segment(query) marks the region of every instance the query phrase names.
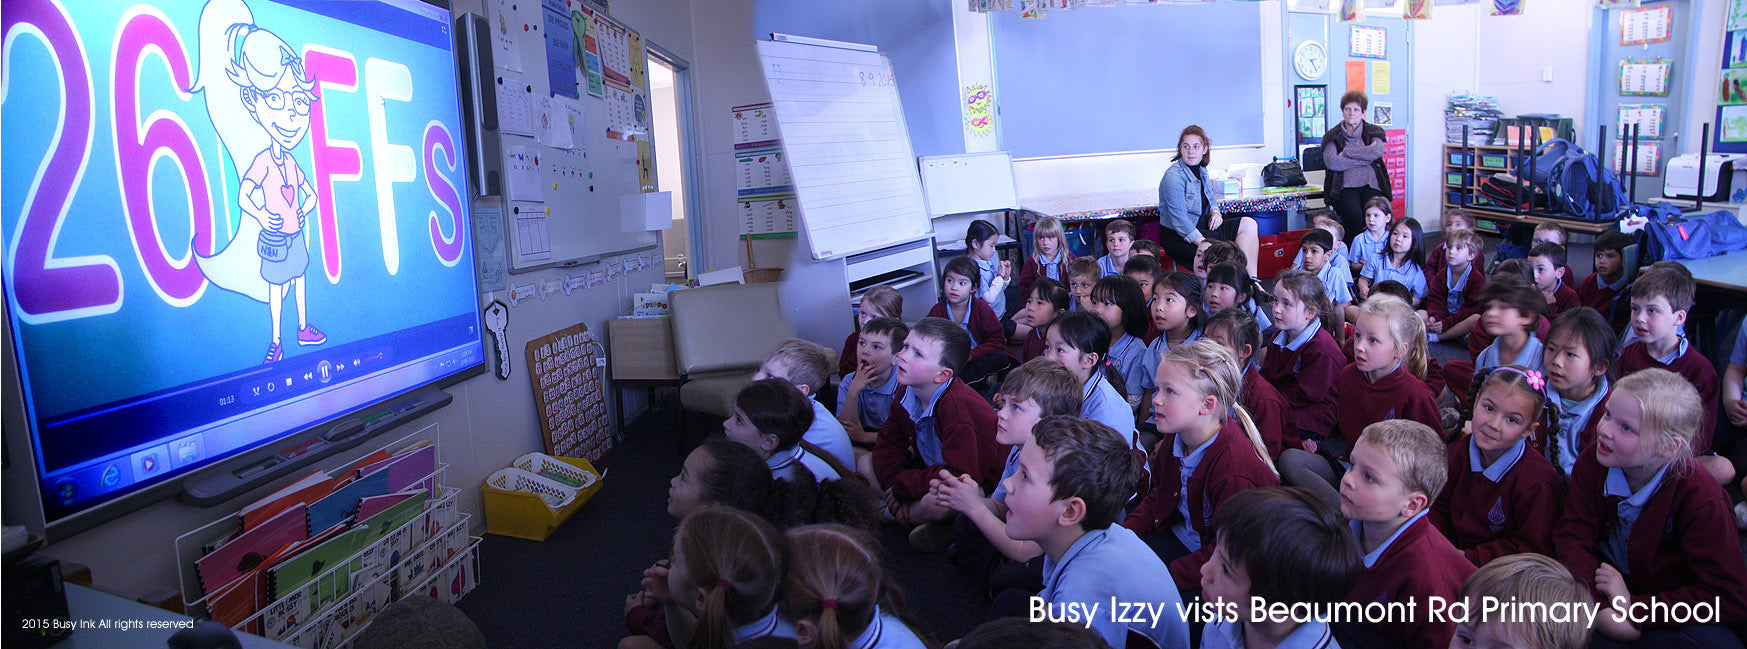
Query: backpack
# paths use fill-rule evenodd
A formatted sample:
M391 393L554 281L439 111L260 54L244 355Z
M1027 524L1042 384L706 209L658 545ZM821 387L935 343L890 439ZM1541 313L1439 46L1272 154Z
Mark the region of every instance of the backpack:
M1629 205L1622 186L1611 171L1600 164L1595 155L1586 153L1573 146L1564 158L1554 163L1548 174L1549 208L1590 221L1612 221L1618 212Z
M1682 215L1678 209L1665 201L1652 208L1635 206L1634 210L1649 216L1649 223L1645 226L1640 242L1640 263L1645 264L1656 261L1698 259L1730 253L1747 249L1747 227L1740 223L1733 212L1725 210L1699 215Z
M1564 139L1553 139L1547 141L1536 151L1527 155L1533 157L1533 172L1530 180L1534 184L1545 189L1549 184L1549 178L1554 167L1561 161L1568 157L1573 150L1581 155L1583 149ZM1518 171L1526 170L1527 161L1518 159Z
M1539 187L1522 181L1509 174L1500 172L1493 174L1480 183L1480 192L1484 198L1506 209L1514 209L1518 208L1531 209L1538 204L1546 204ZM1519 187L1521 192L1519 197Z

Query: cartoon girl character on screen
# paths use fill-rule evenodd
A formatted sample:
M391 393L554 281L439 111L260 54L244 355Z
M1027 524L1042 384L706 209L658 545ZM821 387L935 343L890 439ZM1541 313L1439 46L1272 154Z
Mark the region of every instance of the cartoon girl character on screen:
M244 218L237 220L234 236L224 250L210 258L200 258L200 267L214 284L267 303L271 319L271 339L263 363L272 363L282 359L281 328L283 301L289 292L295 297L298 318L297 343L305 346L325 344L326 335L308 323L305 280L309 259L305 229L317 206L315 192L293 152L308 135L311 104L315 101L314 84L305 72L302 57L279 36L255 24L248 6L237 0L211 0L203 10L200 25L200 76L196 90L204 91L209 115L238 173L238 204Z

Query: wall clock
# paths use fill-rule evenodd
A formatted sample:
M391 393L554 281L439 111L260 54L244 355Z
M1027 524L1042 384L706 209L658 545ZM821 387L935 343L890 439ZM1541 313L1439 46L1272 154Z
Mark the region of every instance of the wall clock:
M1293 65L1296 72L1303 80L1312 81L1321 79L1327 71L1328 65L1328 57L1326 48L1320 41L1312 40L1305 40L1296 47L1293 56Z

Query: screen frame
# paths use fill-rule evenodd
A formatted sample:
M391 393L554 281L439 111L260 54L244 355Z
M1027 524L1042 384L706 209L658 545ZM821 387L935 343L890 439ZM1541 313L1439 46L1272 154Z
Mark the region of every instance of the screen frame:
M324 437L339 426L422 391L440 391L485 373L490 352L486 344L477 273L471 275L475 304L472 314L476 326L479 360L435 379L417 383L301 427L286 431L179 475L88 506L49 522L47 516L33 433L14 336L9 302L0 300L0 406L0 500L4 505L4 518L7 525L23 525L32 534L43 537L52 544L130 514L183 492L185 483L214 473L228 472ZM436 8L449 15L438 20L449 27L448 60L453 64L457 120L467 120L466 95L458 53L467 51L453 22L453 12L446 0L372 0L377 3L414 12ZM444 400L433 408L350 438L324 453L305 458L298 466L352 450L374 437L449 404L446 393ZM361 387L363 383L415 369L408 365L386 370L320 395L301 398L316 399ZM257 494L284 477L282 473L270 473L254 481L226 503ZM463 208L470 213L463 223L470 223L471 198L477 194L470 174L463 172ZM463 137L463 155L478 155ZM413 365L435 362L435 358L426 358ZM203 507L222 507L222 502Z

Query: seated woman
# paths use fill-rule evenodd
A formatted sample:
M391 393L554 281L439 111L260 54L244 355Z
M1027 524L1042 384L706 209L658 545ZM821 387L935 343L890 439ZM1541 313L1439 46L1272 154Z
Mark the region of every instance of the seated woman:
M1259 245L1257 225L1253 219L1246 217L1228 219L1217 208L1218 197L1213 191L1207 173L1210 156L1210 141L1202 128L1191 124L1180 133L1173 165L1167 169L1159 185L1160 246L1181 269L1192 269L1198 241L1205 238L1235 242L1246 255L1249 275L1255 276Z

